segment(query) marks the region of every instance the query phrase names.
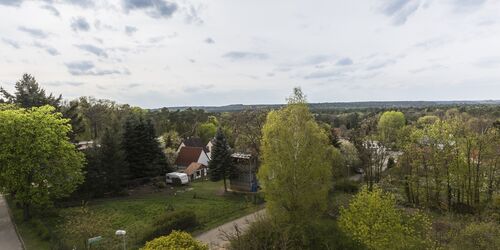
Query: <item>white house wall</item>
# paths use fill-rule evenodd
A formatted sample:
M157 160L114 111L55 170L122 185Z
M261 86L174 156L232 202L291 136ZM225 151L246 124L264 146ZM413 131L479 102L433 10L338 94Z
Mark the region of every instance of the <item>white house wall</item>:
M208 166L209 159L206 153L205 154L203 150L202 153L201 153L199 158L197 162L202 164L206 166Z

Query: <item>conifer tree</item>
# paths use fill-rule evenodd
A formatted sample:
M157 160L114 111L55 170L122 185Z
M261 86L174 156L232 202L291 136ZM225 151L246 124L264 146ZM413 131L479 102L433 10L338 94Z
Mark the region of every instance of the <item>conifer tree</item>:
M21 80L16 82L15 87L16 92L13 94L8 93L4 88L0 88L0 94L5 98L3 102L5 102L19 105L21 107L25 108L38 107L46 105L50 105L58 109L60 108L60 102L63 96L56 97L51 94L46 95L45 90L41 88L35 78L29 74L24 74Z
M83 121L83 117L80 114L78 109L79 107L79 102L77 101L71 101L67 107L63 107L62 113L64 117L65 118L70 119L70 123L72 127L72 131L68 134L68 136L72 142L76 142L77 140L76 139L78 135L83 133L84 131L85 133L85 126Z
M125 160L125 156L120 144L120 139L116 132L109 129L106 129L101 140L100 147L101 168L104 173L107 190L116 193L120 192L122 189L127 171L127 164Z
M222 179L224 182L224 189L227 193L227 184L226 179L234 177L236 174L235 166L232 163L231 155L229 147L226 139L221 129L220 126L217 130L215 137L214 144L212 148L211 159L208 164L210 176L211 181L218 181Z
M122 145L125 153L125 159L128 164L131 178L154 177L169 171L166 158L161 149L160 145L155 136L155 130L151 120L144 121L143 117L129 117L126 121L125 125Z

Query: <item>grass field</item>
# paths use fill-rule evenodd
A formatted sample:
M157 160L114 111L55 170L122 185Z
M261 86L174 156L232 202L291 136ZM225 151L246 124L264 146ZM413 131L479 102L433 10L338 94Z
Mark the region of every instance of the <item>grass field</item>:
M191 233L195 234L207 230L234 219L253 212L259 209L258 205L253 204L252 197L246 195L224 194L220 191L223 186L220 182L214 183L208 182L196 182L187 187L176 188L167 192L161 192L137 196L109 199L95 200L85 206L55 209L51 216L35 219L35 223L22 223L21 210L13 208L15 217L20 231L28 250L35 249L49 249L64 246L75 246L79 249L83 249L85 239L100 235L107 239L109 244L106 249L121 242L113 234L118 229L127 230L127 241L131 250L142 246L144 233L148 231L156 218L170 209L178 210L187 209L195 212L200 223L199 227Z

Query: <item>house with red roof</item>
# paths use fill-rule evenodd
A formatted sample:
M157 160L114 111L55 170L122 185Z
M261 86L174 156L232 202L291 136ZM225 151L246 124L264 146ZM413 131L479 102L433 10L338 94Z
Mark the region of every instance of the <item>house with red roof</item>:
M205 166L208 166L209 158L204 148L200 147L191 147L185 146L180 148L175 162L175 166L176 166L178 170L183 170L187 169L190 164L191 166L191 163L197 163L201 164Z

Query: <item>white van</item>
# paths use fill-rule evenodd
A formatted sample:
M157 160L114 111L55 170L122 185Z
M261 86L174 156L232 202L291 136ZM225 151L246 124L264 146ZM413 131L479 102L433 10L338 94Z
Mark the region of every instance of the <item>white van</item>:
M180 180L183 185L188 183L189 181L188 175L184 173L175 172L171 172L166 174L166 183L169 184L173 184L173 179L178 178L176 179L180 179Z

